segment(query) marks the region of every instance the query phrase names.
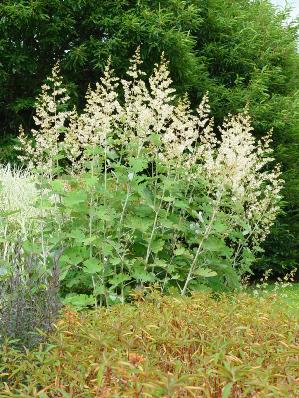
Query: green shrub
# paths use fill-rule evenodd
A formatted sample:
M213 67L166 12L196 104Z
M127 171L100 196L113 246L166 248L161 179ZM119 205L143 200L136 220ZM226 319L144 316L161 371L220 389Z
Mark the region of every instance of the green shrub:
M66 310L51 336L48 344L22 354L7 345L2 346L0 353L0 366L2 371L0 385L0 397L41 397L45 398L64 397L157 397L238 398L243 397L254 398L296 398L298 394L298 361L299 357L298 334L298 324L285 313L286 304L273 300L275 295L257 298L245 294L233 296L222 296L216 301L206 293L198 293L191 298L173 297L161 297L155 293L142 298L133 305L115 305L109 309L103 308L96 311L78 313Z
M176 98L165 60L156 66L147 83L143 80L140 55L138 49L129 67L127 80L120 80L113 75L110 65L106 67L104 75L94 89L89 88L83 114L67 108L68 97L56 65L39 98L35 119L37 127L29 140L22 130L20 137L22 160L27 160L29 168L36 168L50 183L50 187L60 199L57 206L63 219L58 240L65 250L60 262L62 270L63 292L67 297L66 302L80 304L123 302L133 288L158 283L163 291L176 287L182 294L201 288L203 283L218 289L238 287L240 277L248 272L279 210L281 182L279 167L272 167L273 160L269 134L263 141L254 141L248 113L228 117L221 129L221 141L213 132L213 124L206 95L194 115L190 110L188 98ZM63 168L68 175L60 175Z

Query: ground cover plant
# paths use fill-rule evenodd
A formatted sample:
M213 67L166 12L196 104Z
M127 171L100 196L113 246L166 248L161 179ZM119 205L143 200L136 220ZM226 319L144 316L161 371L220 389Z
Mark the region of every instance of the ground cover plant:
M216 301L209 293L197 293L191 298L179 296L163 297L155 292L147 295L136 291L134 303L114 306L108 309L103 307L95 311L79 313L66 309L49 340L49 344L21 353L6 345L2 346L0 353L1 373L1 397L120 397L204 397L223 398L284 397L297 398L299 391L298 366L299 357L298 322L285 311L286 305L273 294L263 297L256 297L246 294L220 296Z
M139 49L131 61L127 79L121 80L114 76L110 63L106 67L104 75L94 89L90 87L86 95L86 105L82 114L68 107L68 95L56 65L38 100L35 120L36 126L29 137L21 131L19 148L22 152L20 158L31 169L37 171L43 184L48 182L48 191L59 198L54 204L62 219L59 226L55 225L55 235L62 255L60 259L62 290L66 302L83 306L124 302L132 289L158 283L163 292L176 288L183 296L205 284L219 290L239 288L242 275L248 273L278 213L282 183L279 166L273 165L270 133L260 141L254 140L248 112L228 117L221 128L221 139L215 135L207 96L204 97L195 114L191 112L188 98L175 96L167 63L163 57L146 83Z

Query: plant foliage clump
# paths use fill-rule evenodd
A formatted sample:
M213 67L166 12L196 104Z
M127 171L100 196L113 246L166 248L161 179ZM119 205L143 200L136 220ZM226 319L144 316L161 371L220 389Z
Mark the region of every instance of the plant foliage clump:
M220 139L215 135L207 96L204 97L196 113L191 113L188 97L177 98L166 62L163 57L146 84L142 70L140 54L138 49L127 72L128 78L121 80L114 76L109 62L101 79L94 89L88 88L85 109L80 115L75 109L67 110L68 97L56 65L48 85L44 85L37 107L36 129L32 130L32 139L21 132L20 139L23 160L28 160L28 166L37 168L43 176L49 178L51 188L60 198L58 206L63 222L55 234L61 233L60 239L64 252L60 262L65 294L72 293L70 300L88 303L124 301L132 288L158 282L164 292L174 286L183 294L200 287L203 282L217 287L236 288L243 274L248 272L279 211L280 192L282 184L279 167L272 167L273 160L270 134L259 142L253 138L250 120L246 110L240 115L228 117L222 126Z
M46 231L55 218L49 214L43 199L44 195L42 190L38 186L35 177L27 171L0 166L0 229L1 233L0 250L1 255L0 260L0 344L6 336L18 340L18 344L32 345L40 339L35 333L37 328L48 331L58 313L59 305L58 293L59 289L58 267L50 240L45 238Z
M215 300L205 293L198 293L191 298L158 296L155 292L133 304L115 305L109 309L103 308L96 311L76 313L67 309L50 338L49 344L23 354L4 344L0 351L0 365L2 372L0 381L1 397L38 396L46 398L63 397L160 397L233 398L298 397L298 366L299 354L297 321L286 314L284 303L273 301L273 297L255 298L249 295L223 296Z

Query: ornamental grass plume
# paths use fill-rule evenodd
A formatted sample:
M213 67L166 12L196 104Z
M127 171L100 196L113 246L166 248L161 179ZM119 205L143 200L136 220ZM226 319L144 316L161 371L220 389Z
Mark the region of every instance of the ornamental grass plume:
M35 206L39 193L36 184L36 182L32 174L24 169L19 169L8 164L9 165L0 165L0 210L5 220L5 229L3 223L1 223L1 233L5 235L5 230L7 233L7 229L12 229L16 232L18 231L25 236L30 229L30 225L34 222L34 218L38 215L38 211Z
M43 197L49 199L53 206L49 207L48 211L54 219L57 214L55 207L58 197L50 194L49 190L41 188L40 183L38 179L38 175L31 172L29 167L27 170L9 165L0 165L0 203L1 221L0 225L1 231L4 237L12 233L20 239L25 239L29 236L40 234L40 230L39 226L41 222L41 218L45 216L44 211L38 203Z
M37 204L41 197L42 193L38 187L36 177L27 170L15 168L9 165L0 167L0 230L1 234L0 251L0 345L5 338L18 339L18 344L33 345L42 338L36 334L36 328L47 332L57 315L59 307L58 291L59 287L57 262L51 252L51 246L45 234L45 224L43 211Z

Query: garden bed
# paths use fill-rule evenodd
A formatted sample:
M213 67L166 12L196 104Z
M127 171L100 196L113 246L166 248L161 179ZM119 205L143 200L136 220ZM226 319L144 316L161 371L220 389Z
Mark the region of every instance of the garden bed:
M299 391L298 365L299 361L298 324L295 317L285 310L286 303L271 293L262 298L246 294L213 298L207 293L195 294L192 298L162 297L155 292L130 304L117 305L92 311L77 312L66 310L57 324L48 344L24 353L3 346L0 359L2 372L1 397L123 397L211 397L215 398L260 397L298 397Z

